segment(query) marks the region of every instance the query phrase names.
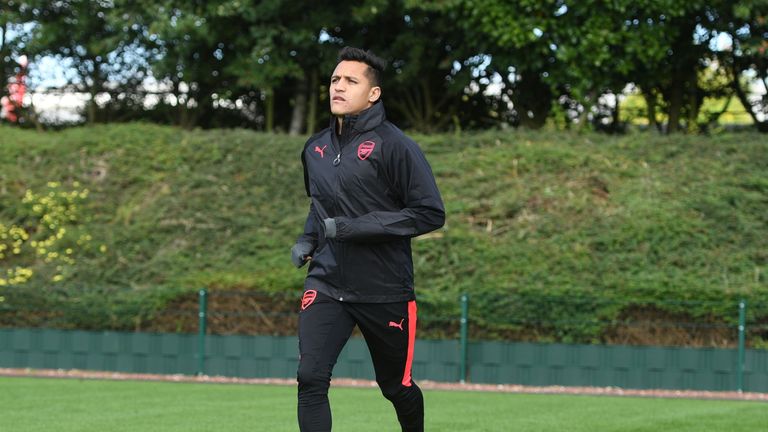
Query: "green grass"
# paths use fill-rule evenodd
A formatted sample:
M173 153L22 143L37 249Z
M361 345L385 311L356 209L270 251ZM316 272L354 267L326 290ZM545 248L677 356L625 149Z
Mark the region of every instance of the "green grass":
M29 378L0 378L0 430L17 432L36 431L185 431L297 431L295 387L249 385L135 382ZM495 431L563 431L584 432L637 431L660 432L664 431L719 432L763 430L768 421L768 408L765 403L756 402L551 395L530 395L470 392L425 391L426 430L436 432ZM393 410L377 389L331 388L335 432L399 431Z
M700 123L707 123L709 115L721 112L727 106L727 110L719 118L717 123L722 127L728 125L752 125L753 121L746 109L736 96L730 96L730 98L722 97L706 97L700 107L699 114L697 121ZM647 109L647 105L643 96L639 94L630 94L623 101L621 105L621 120L625 122L629 122L634 125L648 125ZM668 121L668 117L662 112L657 112L657 121L664 123Z

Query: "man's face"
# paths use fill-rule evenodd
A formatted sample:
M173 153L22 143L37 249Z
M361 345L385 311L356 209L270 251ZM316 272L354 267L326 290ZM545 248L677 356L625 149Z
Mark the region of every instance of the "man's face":
M373 87L365 73L368 67L366 63L355 61L342 61L336 67L332 75L329 88L331 113L336 116L355 115L368 108L380 97L380 90L379 86Z

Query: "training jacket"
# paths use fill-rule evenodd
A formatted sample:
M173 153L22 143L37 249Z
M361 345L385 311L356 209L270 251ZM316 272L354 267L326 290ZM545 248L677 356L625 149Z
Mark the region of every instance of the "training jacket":
M311 137L301 153L306 191L311 203L304 231L297 241L311 243L314 247L305 284L305 290L315 290L345 302L385 303L414 300L414 277L410 238L443 227L445 216L444 206L430 167L419 146L386 119L383 103L379 102L355 116L344 116L341 137L336 132L336 117L332 118L330 127ZM336 225L336 238L325 239L325 218L334 218Z

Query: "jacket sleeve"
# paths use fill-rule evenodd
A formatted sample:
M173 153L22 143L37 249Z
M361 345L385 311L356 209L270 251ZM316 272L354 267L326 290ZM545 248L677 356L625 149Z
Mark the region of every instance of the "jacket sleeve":
M395 192L404 207L399 211L374 211L355 218L335 217L337 231L336 238L340 241L388 241L419 236L444 226L445 216L444 206L431 169L424 155L417 145L406 138L402 144L394 147L384 164L385 169Z
M314 206L314 203L310 203L310 207L304 227L304 231L297 239L296 243L304 242L309 243L313 246L313 249L317 248L318 244L319 231L318 224L318 220Z
M318 219L316 210L313 201L311 201L309 211L304 226L304 231L297 239L296 243L304 242L312 244L313 249L317 248L319 235L321 229L318 225ZM302 150L301 158L303 169L305 190L308 197L310 196L309 181L305 158L306 144L303 151Z

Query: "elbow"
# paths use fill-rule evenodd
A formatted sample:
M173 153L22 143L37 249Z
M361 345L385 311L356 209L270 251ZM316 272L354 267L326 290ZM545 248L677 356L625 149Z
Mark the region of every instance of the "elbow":
M406 212L410 214L409 215L411 230L410 236L415 237L434 231L444 226L445 222L445 211L443 205L428 205L410 209Z
M437 226L434 228L437 229L442 228L445 224L445 219L446 217L444 209L440 209L438 213L437 222Z
M427 221L425 229L421 234L422 234L436 230L444 226L445 222L445 210L441 208L437 208L430 212L430 216Z

